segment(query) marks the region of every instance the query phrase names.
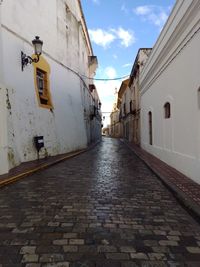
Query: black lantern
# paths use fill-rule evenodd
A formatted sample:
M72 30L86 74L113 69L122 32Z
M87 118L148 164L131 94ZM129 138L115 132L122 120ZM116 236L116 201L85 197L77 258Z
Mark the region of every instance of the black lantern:
M25 56L27 55L21 51L21 59L22 71L23 71L25 66L29 64L35 63L39 62L39 58L42 53L42 51L43 41L39 39L39 36L36 36L34 40L32 40L32 43L34 47L34 51L36 56L36 58L33 58L29 56Z

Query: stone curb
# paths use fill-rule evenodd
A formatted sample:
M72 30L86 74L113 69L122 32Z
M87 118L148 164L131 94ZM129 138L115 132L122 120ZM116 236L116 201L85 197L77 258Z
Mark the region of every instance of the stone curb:
M97 145L100 141L98 141L85 149L77 151L78 152L73 152L68 155L49 163L41 164L40 166L24 172L14 176L12 176L4 180L0 181L0 189L3 187L18 181L19 180L30 175L34 173L52 166L61 162L79 155L91 149Z
M132 152L144 162L147 166L161 181L173 194L181 203L188 211L192 215L199 221L200 221L200 208L198 204L191 198L185 193L176 186L176 184L174 184L161 174L160 174L158 170L157 170L153 167L151 165L148 161L143 158L131 147L129 143L122 139L119 140L126 145Z

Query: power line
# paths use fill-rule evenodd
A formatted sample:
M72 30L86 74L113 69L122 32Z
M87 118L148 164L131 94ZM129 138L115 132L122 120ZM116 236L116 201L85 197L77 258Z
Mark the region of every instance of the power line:
M131 75L128 75L120 77L110 79L104 78L91 78L84 75L80 75L83 77L91 80L103 81L107 81L120 80L124 79L130 76Z

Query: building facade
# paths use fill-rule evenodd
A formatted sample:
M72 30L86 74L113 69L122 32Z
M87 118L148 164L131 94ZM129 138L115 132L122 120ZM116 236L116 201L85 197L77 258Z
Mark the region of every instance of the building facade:
M131 97L130 94L130 88L128 87L129 81L129 79L127 79L123 81L122 82L118 92L117 107L119 111L119 128L120 136L127 139L128 141L130 138L132 133L130 132L132 129L130 124L131 120L130 117L131 115L129 111L129 105Z
M92 80L97 66L97 60L93 53L80 1L76 0L52 0L47 5L45 1L26 1L20 0L16 1L8 0L2 2L0 6L0 56L1 60L0 71L0 174L5 173L20 163L37 159L37 151L33 141L35 137L43 137L44 146L39 153L40 157L51 156L85 148L89 143L97 141L101 136L101 122L100 101ZM34 57L33 47L31 41L37 35L43 40L43 51L39 62L26 65L22 72L21 59L21 52L29 56Z
M154 155L199 183L200 183L200 77L199 73L200 65L199 55L200 39L200 1L192 0L191 1L177 0L175 5L153 49L140 77L141 97L141 144L143 148Z
M110 132L111 137L117 138L122 137L119 118L119 113L120 113L118 108L117 107L117 102L118 96L117 89L115 89L115 100L114 102L112 111L110 115L110 122L111 134Z
M129 97L130 95L129 104L129 108L130 120L129 124L132 129L128 130L130 134L128 138L129 140L137 145L140 145L140 93L140 89L139 85L140 73L141 73L148 58L150 54L152 49L150 48L140 48L135 59L131 72L128 86L130 90Z

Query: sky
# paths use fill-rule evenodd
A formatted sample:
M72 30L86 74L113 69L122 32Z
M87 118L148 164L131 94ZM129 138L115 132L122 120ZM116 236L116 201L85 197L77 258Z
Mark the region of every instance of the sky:
M81 0L82 5L94 53L98 60L98 67L95 78L100 79L110 79L123 77L130 74L133 64L139 48L152 48L156 41L173 7L175 3L175 0ZM112 109L115 97L115 88L119 90L122 80L118 80L114 81L95 81L95 83L102 105L103 116L105 116L104 127L110 123L109 114L103 112L110 112Z

